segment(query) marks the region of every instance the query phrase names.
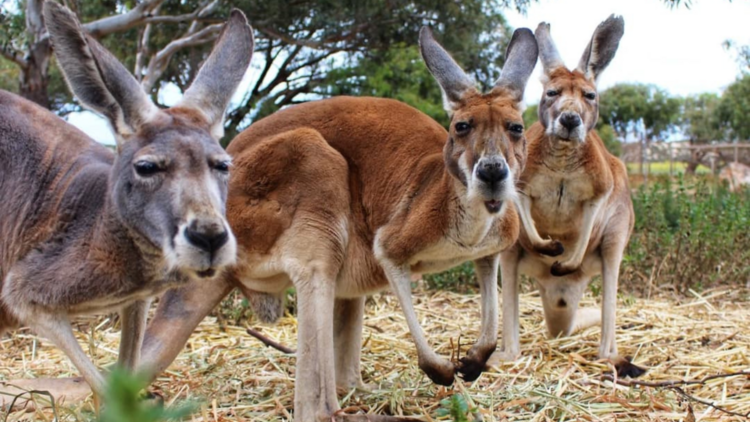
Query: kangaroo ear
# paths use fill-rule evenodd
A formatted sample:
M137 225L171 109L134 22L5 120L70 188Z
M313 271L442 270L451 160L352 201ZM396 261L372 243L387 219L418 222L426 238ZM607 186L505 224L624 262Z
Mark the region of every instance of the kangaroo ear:
M239 85L250 63L254 48L253 30L249 25L245 16L240 10L233 9L210 55L200 70L195 80L185 93L183 97L177 106L195 109L203 113L210 125L212 134L218 141L224 134L224 114L231 98Z
M624 19L620 16L611 15L610 17L598 25L594 33L590 42L586 48L580 61L577 70L581 71L589 79L596 82L601 73L610 63L614 57L624 32Z
M538 25L538 26L535 32L539 50L539 57L545 73L549 74L556 69L565 66L552 39L550 32L550 24L543 22Z
M144 124L154 118L160 111L143 91L140 85L124 66L109 52L91 37L85 34L76 16L67 8L52 1L46 1L43 8L44 18L58 63L70 88L83 105L105 116L109 121L115 133L119 147Z
M475 84L472 78L466 74L450 55L434 38L430 27L423 27L420 31L419 45L423 59L431 73L440 85L443 95L444 107L449 114L454 111L464 94L470 91L476 91Z
M522 100L525 88L528 80L536 64L538 55L538 48L536 39L531 31L527 28L520 28L515 31L507 48L505 65L503 69L500 78L495 82L495 87L503 87L510 90L515 96L518 102Z

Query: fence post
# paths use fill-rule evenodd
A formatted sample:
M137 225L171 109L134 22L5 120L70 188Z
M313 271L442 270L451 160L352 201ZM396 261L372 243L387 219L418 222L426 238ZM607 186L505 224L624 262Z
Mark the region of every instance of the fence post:
M673 151L673 143L669 141L669 171L670 177L673 177L674 154Z
M739 143L736 139L735 141L734 148L734 162L736 165L739 161Z
M640 141L639 156L640 154L639 161L639 172L642 177L644 177L645 173L644 172L644 157L645 153L644 142L645 144L643 137L641 137Z
M716 160L718 157L718 148L714 148L713 153L713 154L710 161L711 163L711 171L712 175L715 175L717 173L715 172L716 166Z

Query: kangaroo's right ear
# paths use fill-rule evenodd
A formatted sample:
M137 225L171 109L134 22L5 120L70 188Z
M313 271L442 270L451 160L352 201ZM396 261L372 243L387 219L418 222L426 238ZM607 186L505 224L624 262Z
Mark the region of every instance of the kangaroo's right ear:
M453 59L450 55L434 38L430 27L423 27L420 31L419 43L422 56L428 68L439 84L443 93L444 107L449 114L455 110L464 94L470 91L476 91L475 83Z
M211 128L212 136L218 140L224 135L224 114L231 98L242 79L252 58L254 47L253 31L243 13L237 9L233 9L209 57L198 73L195 80L185 93L183 97L176 107L188 107L199 111L204 114Z
M82 104L103 115L107 118L115 131L118 148L144 124L154 118L160 111L143 91L140 85L125 67L109 52L91 37L85 34L76 16L67 8L53 1L45 1L43 10L45 22L57 60L70 88Z
M551 37L550 30L550 24L543 22L538 25L535 35L539 51L539 57L543 67L544 72L548 75L554 71L554 70L565 66Z
M538 46L535 37L528 28L520 28L515 30L507 49L505 65L502 70L500 78L495 82L495 87L502 87L508 90L515 95L517 101L522 101L527 82L536 64L538 55Z
M598 25L594 33L590 42L587 46L579 63L578 70L595 82L614 57L624 32L624 20L622 16L612 15Z

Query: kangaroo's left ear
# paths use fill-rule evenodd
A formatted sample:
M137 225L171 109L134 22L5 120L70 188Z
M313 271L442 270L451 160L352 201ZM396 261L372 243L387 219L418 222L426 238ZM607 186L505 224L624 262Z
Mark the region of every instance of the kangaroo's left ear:
M624 33L624 19L620 16L611 15L608 19L599 24L594 33L590 42L585 50L577 68L580 71L589 79L596 82L600 74L610 63L614 57L619 45L620 40Z
M463 96L470 92L477 92L474 81L455 61L451 56L434 38L432 31L429 27L424 27L420 29L419 40L419 44L422 57L429 70L439 84L443 95L444 108L450 115L457 108Z

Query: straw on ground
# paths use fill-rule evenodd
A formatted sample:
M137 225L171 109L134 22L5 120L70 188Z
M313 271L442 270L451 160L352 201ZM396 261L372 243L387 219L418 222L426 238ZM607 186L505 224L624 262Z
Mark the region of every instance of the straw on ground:
M599 335L598 326L568 338L548 339L545 334L540 299L534 292L522 295L521 359L492 369L473 383L456 382L452 388L436 387L418 369L413 344L395 298L386 292L368 299L363 346L363 377L370 390L340 392L341 406L348 412L420 416L425 420L448 420L440 410L442 400L454 394L463 394L472 413L468 419L491 421L633 420L642 421L694 421L741 420L699 403L690 404L674 389L619 385L601 376L612 369L610 363L596 360ZM293 401L294 357L264 345L244 331L250 326L291 349L296 347L296 320L289 315L273 326L260 326L250 318L244 326L219 327L214 317L204 320L179 358L151 387L172 403L191 399L202 404L193 421L289 421ZM618 307L618 342L621 354L632 356L635 363L650 368L643 380L650 383L701 379L711 375L739 372L750 368L750 310L746 305L750 292L726 289L706 291L690 299L652 300L622 298ZM477 336L479 317L478 296L421 290L413 297L430 340L445 357L457 352L450 347L460 343L463 355ZM28 377L71 376L77 373L60 351L23 330L0 342L0 380ZM681 387L689 394L740 414L750 413L750 377L715 378L703 383ZM119 330L112 318L90 319L79 323L79 339L97 364L103 367L115 362ZM59 409L60 421L84 421L92 418L90 401L77 406ZM8 421L53 420L51 411L31 413L16 412L9 414ZM582 306L594 306L594 300L588 296Z

